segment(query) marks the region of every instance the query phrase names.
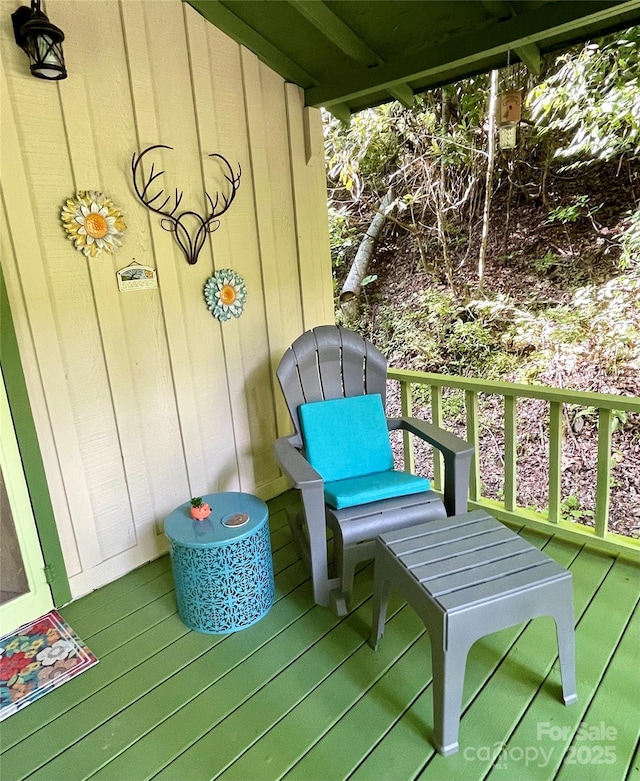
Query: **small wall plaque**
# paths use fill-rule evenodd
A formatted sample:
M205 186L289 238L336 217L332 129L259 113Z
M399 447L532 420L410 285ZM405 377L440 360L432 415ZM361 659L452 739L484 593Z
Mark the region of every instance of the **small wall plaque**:
M132 264L116 272L120 292L158 288L156 272L154 268L133 262Z

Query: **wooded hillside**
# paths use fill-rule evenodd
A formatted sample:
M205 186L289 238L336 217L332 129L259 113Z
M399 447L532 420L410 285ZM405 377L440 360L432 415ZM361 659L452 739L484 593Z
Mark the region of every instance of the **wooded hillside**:
M348 129L327 117L326 138L337 318L370 338L397 367L490 379L500 379L640 397L640 28L635 28L615 38L592 43L546 61L538 78L516 65L497 75L498 93L520 88L524 101L514 149L496 148L494 167L487 178L490 76L483 76L418 97L410 110L394 103L354 116ZM589 523L595 483L596 421L592 411L565 406L566 434L563 455L564 517ZM632 536L640 532L640 419L621 413L615 419L611 528ZM547 446L538 408L532 403L519 427L519 503L544 508L546 487L535 483L537 453ZM346 309L337 301L355 253L389 189L394 197L362 282L357 308ZM487 452L499 453L501 411L488 399L482 410L485 492L500 496L503 466L487 467ZM461 400L453 396L448 400L449 424L461 430ZM488 178L492 195L488 217L485 211ZM480 257L484 233L487 251Z

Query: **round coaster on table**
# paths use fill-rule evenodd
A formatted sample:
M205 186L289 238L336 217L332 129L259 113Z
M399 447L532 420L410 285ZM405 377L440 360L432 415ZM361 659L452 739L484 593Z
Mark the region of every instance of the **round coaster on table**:
M228 527L237 527L242 526L248 522L250 518L249 514L243 513L235 513L224 516L222 519L222 524Z

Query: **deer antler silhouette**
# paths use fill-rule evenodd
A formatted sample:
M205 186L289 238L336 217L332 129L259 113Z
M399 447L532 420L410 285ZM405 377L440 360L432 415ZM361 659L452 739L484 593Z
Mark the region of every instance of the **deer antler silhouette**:
M177 242L184 253L188 263L192 265L196 263L207 234L217 230L220 224L219 217L226 212L235 198L240 182L242 172L239 162L237 175L233 170L229 162L222 155L215 153L208 155L219 159L223 165L225 178L231 186L231 194L216 192L213 199L207 191L205 194L211 211L204 217L193 211L187 210L176 215L184 193L176 188L173 196L167 195L160 206L152 205L164 195L164 189L151 196L149 191L154 181L164 174L164 170L155 172L155 164L152 162L148 178L140 185L140 165L144 156L156 149L174 150L170 146L158 144L147 148L138 155L134 153L131 164L135 191L139 199L147 208L163 217L160 224L164 230L174 233ZM185 217L194 220L199 224L193 238L186 226ZM173 197L174 202L173 206L168 212L166 209Z

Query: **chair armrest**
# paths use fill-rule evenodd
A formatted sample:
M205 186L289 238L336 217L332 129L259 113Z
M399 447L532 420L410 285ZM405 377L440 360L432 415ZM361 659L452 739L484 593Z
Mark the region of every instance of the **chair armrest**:
M430 444L442 453L445 465L444 486L444 501L448 516L458 515L467 511L471 462L475 449L473 445L454 434L426 421L416 418L388 418L387 423L389 430L405 430L417 436Z
M300 451L300 441L296 434L277 439L274 445L275 453L282 470L300 491L303 505L308 535L308 542L304 541L299 533L293 533L304 552L304 557L310 564L313 586L314 599L317 604L328 606L331 600L331 593L335 585L329 578L326 523L323 478L309 463Z
M449 454L453 456L461 455L467 452L473 454L474 446L451 432L433 424L418 418L401 417L403 418L387 418L389 431L400 429L409 431L435 447L445 455Z
M296 435L277 438L274 447L275 453L282 470L291 480L296 488L303 490L314 486L323 488L323 478L310 464L295 445Z

